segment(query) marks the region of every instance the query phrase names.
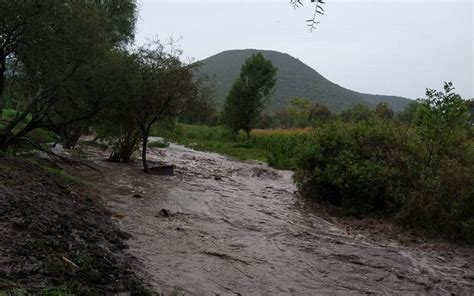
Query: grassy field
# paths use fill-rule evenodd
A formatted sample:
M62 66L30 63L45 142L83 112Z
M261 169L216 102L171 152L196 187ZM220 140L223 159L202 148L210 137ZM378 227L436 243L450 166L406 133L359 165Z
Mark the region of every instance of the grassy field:
M151 134L155 136L162 136L170 141L178 143L197 150L214 152L229 156L241 160L255 160L263 162L267 162L276 167L288 169L294 168L296 161L297 149L301 149L308 139L308 134L312 131L309 129L287 129L261 130L257 129L252 131L250 140L247 140L244 134L234 135L226 129L220 126L214 127L183 124L178 124L172 132L160 132L160 128L155 128Z

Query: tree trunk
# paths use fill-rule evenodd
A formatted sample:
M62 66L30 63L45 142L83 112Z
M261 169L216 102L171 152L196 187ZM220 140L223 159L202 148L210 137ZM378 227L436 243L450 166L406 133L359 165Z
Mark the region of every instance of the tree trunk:
M63 128L62 126L63 148L66 149L73 149L74 147L77 143L79 139L82 134L83 128L80 126L64 126Z
M9 145L10 139L13 135L11 132L5 129L0 129L0 150L5 151L7 150Z
M6 60L4 51L2 49L2 52L0 52L0 118L5 104L3 97L3 94L5 86L5 80L6 64Z
M148 130L143 130L142 148L142 160L144 171L144 172L149 174L150 172L147 161L147 153L148 135Z

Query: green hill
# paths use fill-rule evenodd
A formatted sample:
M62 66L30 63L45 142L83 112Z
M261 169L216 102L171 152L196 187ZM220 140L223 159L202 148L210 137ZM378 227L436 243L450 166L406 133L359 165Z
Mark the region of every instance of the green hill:
M268 110L272 111L276 111L284 109L292 97L306 97L315 103L320 103L325 105L335 112L339 112L349 108L358 103L373 106L380 102L387 102L396 112L402 109L411 101L405 98L393 96L374 95L359 93L342 87L328 80L312 68L295 58L287 54L275 51L247 49L244 50L233 50L225 51L205 59L201 61L202 65L201 73L209 75L214 80L216 89L214 98L218 106L221 107L233 83L240 73L240 69L245 60L253 54L260 52L267 58L271 60L274 66L278 68L276 89L268 105Z

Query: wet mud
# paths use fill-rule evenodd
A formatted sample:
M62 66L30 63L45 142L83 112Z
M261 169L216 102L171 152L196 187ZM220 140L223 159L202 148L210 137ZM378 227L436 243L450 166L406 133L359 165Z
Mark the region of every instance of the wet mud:
M110 214L98 197L82 191L82 187L66 184L64 180L48 173L42 166L54 167L55 163L42 160L0 156L0 295L148 295L148 290L139 273L140 265L138 261L124 251L127 247L125 240L130 236L119 229L110 218Z
M290 172L274 170L263 164L233 161L217 154L195 151L175 144L166 149L150 149L149 158L159 164L175 164L175 176L143 175L139 161L129 165L104 162L108 154L92 147L83 147L104 174L98 174L89 170L81 171L82 176L90 181L105 201L122 230L131 235L128 252L140 260L148 274L150 282L156 291L167 294L178 288L187 295L327 295L392 294L405 295L416 294L445 295L452 293L459 295L474 295L474 252L473 248L450 245L442 251L435 247L423 248L417 243L406 245L382 236L366 236L356 232L305 207L296 195Z

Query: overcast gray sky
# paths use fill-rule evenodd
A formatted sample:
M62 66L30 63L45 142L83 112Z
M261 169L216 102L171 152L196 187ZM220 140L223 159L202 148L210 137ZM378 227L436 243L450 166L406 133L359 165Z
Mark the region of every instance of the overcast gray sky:
M458 92L465 98L474 97L473 17L474 11L473 2L469 0L391 1L384 0L370 1L326 0L326 12L316 30L311 33L305 26L304 20L312 17L313 7L308 0L304 0L305 6L294 11L287 0L224 0L216 1L194 0L141 0L139 20L137 30L137 43L141 44L153 36L181 38L179 42L185 56L199 60L225 50L251 48L276 50L287 53L301 60L335 83L357 91L378 94L398 95L413 98L424 97L424 89L428 87L441 89L443 81L452 81Z

